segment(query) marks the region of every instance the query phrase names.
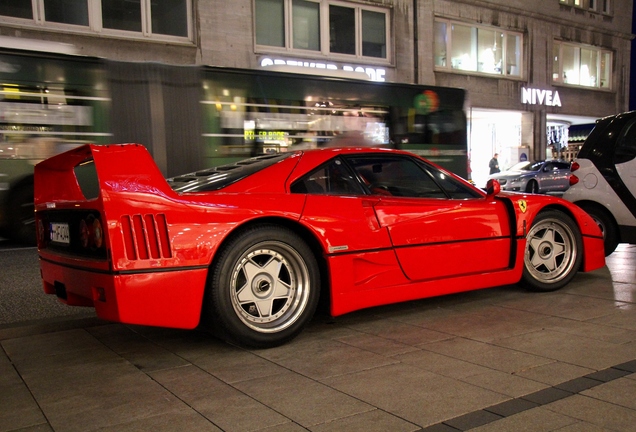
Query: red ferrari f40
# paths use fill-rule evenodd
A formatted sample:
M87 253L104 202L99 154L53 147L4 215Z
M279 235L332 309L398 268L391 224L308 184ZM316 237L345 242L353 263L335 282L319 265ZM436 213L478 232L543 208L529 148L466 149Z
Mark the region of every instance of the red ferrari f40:
M287 342L299 334L314 314L321 295L327 300L333 317L364 308L496 286L520 283L535 291L553 291L569 283L578 271L590 271L604 266L603 237L595 221L576 205L555 197L522 193L504 193L493 179L485 192L438 166L406 151L366 148L329 148L271 154L165 179L144 146L136 144L85 145L43 161L35 167L35 199L39 257L44 290L69 305L94 307L99 318L122 323L190 329L206 324L227 340L248 347L271 347Z

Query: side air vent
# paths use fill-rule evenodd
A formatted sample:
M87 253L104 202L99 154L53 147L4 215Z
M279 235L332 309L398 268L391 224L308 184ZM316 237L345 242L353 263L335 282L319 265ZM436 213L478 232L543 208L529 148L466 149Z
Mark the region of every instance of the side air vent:
M157 259L164 258L171 258L172 254L169 239L166 218L164 214L148 214L144 215L137 214L133 215L125 215L121 217L121 224L125 248L128 259L133 260Z

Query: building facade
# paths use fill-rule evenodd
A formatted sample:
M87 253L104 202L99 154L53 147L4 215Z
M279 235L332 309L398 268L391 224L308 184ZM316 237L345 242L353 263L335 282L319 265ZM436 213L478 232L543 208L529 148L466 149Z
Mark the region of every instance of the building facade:
M596 118L628 110L633 1L629 0L542 0L536 3L519 0L370 0L360 1L326 0L189 0L136 1L88 0L72 2L41 0L7 0L0 5L0 42L6 44L42 42L43 51L48 43L64 44L74 53L117 60L157 62L171 64L200 64L253 69L267 68L323 75L361 76L366 79L464 88L468 95L466 110L469 123L468 149L472 177L478 185L486 181L488 161L497 152L503 168L524 159L536 160L557 156L571 157L567 151L570 126L592 124Z

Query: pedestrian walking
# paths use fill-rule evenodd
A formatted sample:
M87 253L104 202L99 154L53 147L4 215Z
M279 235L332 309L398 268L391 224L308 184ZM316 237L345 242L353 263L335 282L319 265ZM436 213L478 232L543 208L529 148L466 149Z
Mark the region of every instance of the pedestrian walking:
M490 161L489 163L490 173L491 175L500 172L498 161L498 153L495 153L493 157Z

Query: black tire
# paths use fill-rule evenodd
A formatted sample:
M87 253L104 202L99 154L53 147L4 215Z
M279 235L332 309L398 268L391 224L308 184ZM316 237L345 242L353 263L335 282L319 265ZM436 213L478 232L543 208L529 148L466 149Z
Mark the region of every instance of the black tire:
M619 237L617 225L612 216L605 210L601 207L597 205L585 203L578 204L579 206L588 213L600 228L604 238L604 248L605 256L608 256L614 252L619 243Z
M557 210L549 210L540 213L535 219L526 237L526 244L523 273L521 283L531 290L544 292L557 290L568 284L580 268L583 255L583 246L581 233L578 227L571 217Z
M7 235L9 239L26 245L36 245L36 239L34 205L34 187L32 183L28 182L22 184L11 190L8 202L8 208L9 228Z
M539 189L538 182L534 180L530 180L527 185L526 188L526 192L535 194L539 193Z
M229 342L252 348L265 348L277 346L288 342L300 333L313 316L319 301L320 287L320 276L318 264L312 251L302 238L292 231L280 226L267 224L248 228L230 240L222 248L213 266L207 289L204 321L213 325L219 336Z

